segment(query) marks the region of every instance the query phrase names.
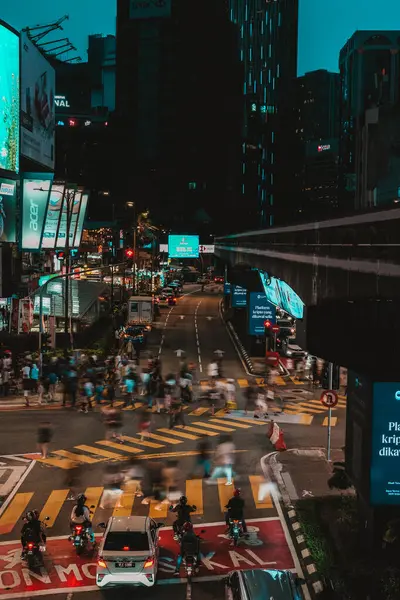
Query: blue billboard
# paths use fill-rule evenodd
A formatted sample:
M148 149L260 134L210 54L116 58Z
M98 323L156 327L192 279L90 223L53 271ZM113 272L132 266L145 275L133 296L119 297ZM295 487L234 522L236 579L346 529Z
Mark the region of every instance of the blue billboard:
M4 23L0 21L0 169L17 173L19 172L20 115L20 57L19 38L18 34Z
M199 236L195 235L189 235L185 236L179 235L169 235L168 244L168 248L169 258L199 258Z
M247 304L247 290L237 285L231 285L231 306L235 308L245 307Z
M304 304L301 299L287 283L281 280L277 280L278 285L280 294L281 302L281 308L292 316L297 319L302 319L304 311Z
M373 383L372 443L372 450L370 474L370 500L372 505L400 505L400 483L399 470L400 448L400 382L392 383Z
M248 320L248 329L249 335L257 336L258 335L264 335L265 331L265 326L264 324L265 320L269 320L274 324L276 321L276 308L272 303L268 301L266 294L258 292L251 292L249 295Z
M263 285L264 291L269 301L276 306L281 307L281 301L279 289L278 284L278 280L274 277L268 277L268 274L262 271L259 272L261 280Z
M225 282L224 285L224 295L229 295L231 292L231 284L229 282Z

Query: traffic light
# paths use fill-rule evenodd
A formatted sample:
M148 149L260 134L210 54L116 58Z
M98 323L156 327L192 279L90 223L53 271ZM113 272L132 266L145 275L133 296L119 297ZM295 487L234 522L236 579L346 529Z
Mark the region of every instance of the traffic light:
M132 248L129 248L125 249L125 254L126 258L132 259L134 256L134 250Z
M272 323L270 320L265 320L267 321L264 321L265 334L268 338L271 334L271 331Z
M65 256L65 252L63 251L57 251L56 254L58 260L64 260Z
M332 365L332 387L330 386L329 369L330 363L327 361L324 366L322 380L322 388L328 390L326 389L339 390L340 388L340 366L334 363Z

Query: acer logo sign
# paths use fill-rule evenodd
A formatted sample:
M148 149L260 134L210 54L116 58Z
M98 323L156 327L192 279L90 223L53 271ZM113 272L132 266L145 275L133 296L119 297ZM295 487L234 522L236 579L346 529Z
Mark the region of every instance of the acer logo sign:
M38 216L39 218L38 209L38 204L31 199L30 202L30 221L29 225L30 229L36 232L38 229Z

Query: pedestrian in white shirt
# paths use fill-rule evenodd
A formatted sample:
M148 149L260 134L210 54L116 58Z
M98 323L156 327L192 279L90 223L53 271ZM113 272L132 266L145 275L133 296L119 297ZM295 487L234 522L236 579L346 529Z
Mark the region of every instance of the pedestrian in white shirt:
M214 462L214 469L210 479L215 479L225 477L227 480L225 484L227 486L233 485L232 481L235 446L230 435L225 436L221 436L221 440L215 451ZM209 482L209 479L205 481Z

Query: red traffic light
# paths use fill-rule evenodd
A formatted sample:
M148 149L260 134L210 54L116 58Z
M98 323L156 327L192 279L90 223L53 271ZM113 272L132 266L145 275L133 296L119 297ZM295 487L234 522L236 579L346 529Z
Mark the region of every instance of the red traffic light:
M65 252L61 251L58 251L56 254L58 260L63 260L65 257Z
M266 320L264 323L265 328L271 328L272 324L270 320Z
M129 248L125 250L125 256L128 258L132 258L134 255L134 250L130 248Z

